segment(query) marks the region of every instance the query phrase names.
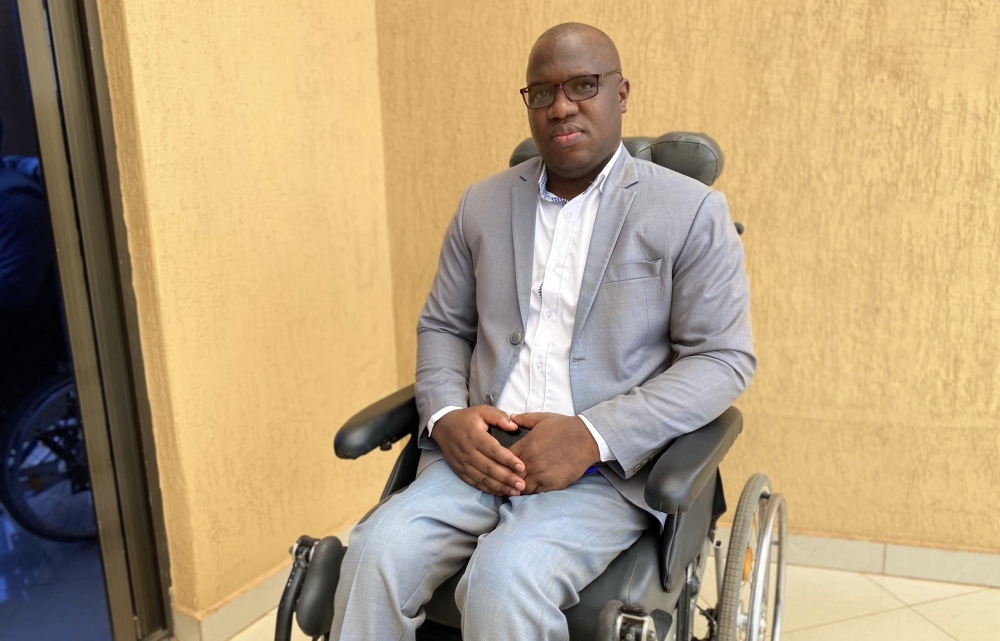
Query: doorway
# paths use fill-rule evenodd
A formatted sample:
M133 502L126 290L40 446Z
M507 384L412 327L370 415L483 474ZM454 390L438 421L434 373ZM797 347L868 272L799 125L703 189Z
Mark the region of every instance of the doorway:
M0 526L0 638L67 638L100 641L153 641L169 637L167 590L169 579L156 467L121 203L117 188L117 168L96 0L0 0L0 271Z

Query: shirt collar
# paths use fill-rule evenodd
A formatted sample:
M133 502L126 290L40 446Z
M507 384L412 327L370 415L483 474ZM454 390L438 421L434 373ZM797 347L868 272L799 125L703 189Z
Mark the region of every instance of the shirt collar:
M596 186L602 194L607 177L622 153L623 145L620 143L618 148L612 157L604 167L600 173L581 195L585 195L591 191ZM562 205L566 204L568 200L551 193L547 189L547 169L543 163L542 171L538 182L540 198L552 203Z

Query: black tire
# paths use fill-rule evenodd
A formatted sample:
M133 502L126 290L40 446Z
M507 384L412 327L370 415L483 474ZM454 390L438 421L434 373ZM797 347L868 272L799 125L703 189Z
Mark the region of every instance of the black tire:
M763 523L767 502L771 494L770 482L764 474L756 474L748 480L743 490L734 518L725 565L724 580L719 592L717 641L745 641L747 633L746 625L741 625L741 615L748 616L749 608L741 609L741 603L749 600L750 584L746 578L747 572L744 567L748 556L753 560L749 572L749 580L753 581L754 566L759 560L756 555L759 531Z
M97 534L88 470L73 375L63 374L50 379L40 386L14 411L0 433L0 497L14 520L27 531L46 539L65 542L94 540Z

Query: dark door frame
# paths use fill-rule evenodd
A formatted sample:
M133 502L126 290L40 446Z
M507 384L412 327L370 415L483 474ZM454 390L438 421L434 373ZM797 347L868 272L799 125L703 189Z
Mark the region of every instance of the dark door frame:
M87 449L113 635L116 641L152 641L169 637L172 627L169 593L169 566L154 439L139 334L139 326L127 241L107 76L96 0L17 0L48 200L52 220L70 344Z

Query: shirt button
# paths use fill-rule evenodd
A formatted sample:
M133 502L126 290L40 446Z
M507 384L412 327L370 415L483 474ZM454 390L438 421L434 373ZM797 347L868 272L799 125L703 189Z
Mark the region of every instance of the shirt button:
M550 319L551 317L552 319L552 312L553 311L549 310L545 312L545 317Z
M510 335L510 339L511 344L516 345L521 343L522 337L519 332L515 332Z
M542 364L541 362L537 362L536 365L536 370L541 371L542 369Z
M493 406L495 402L494 396L491 394L487 394L485 398L487 405Z

